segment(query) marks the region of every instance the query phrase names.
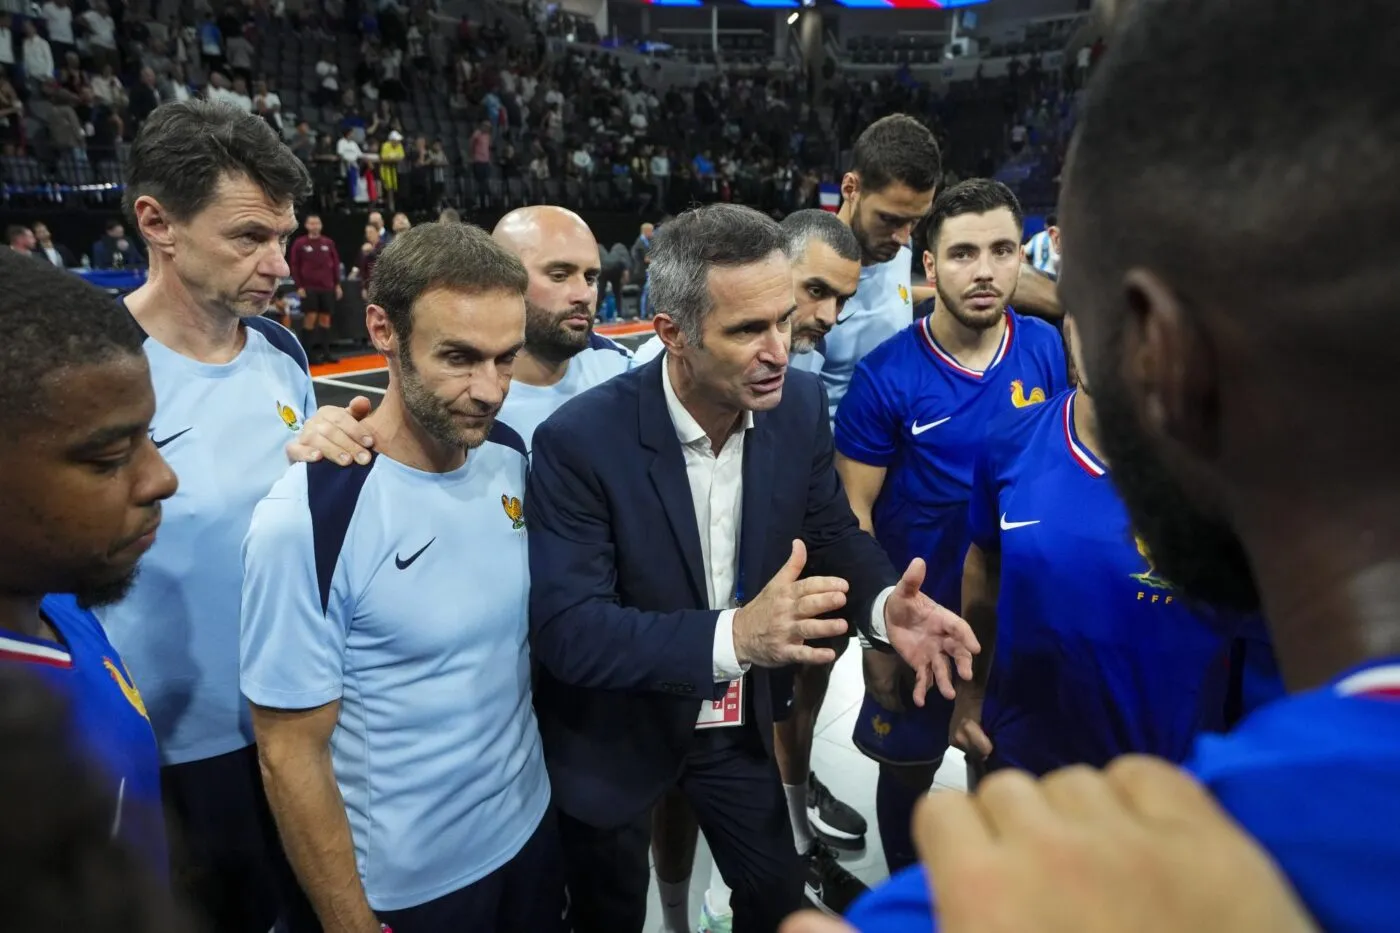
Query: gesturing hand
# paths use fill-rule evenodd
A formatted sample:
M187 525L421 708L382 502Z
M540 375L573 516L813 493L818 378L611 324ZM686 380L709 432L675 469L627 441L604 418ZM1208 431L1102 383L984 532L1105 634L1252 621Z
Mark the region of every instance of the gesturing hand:
M372 407L369 399L363 396L356 396L347 407L323 406L305 423L297 439L286 446L286 454L290 462L314 462L325 458L342 466L348 466L353 460L363 465L369 462L369 449L373 444L373 438L360 428L359 422L369 415Z
M914 670L916 679L913 694L915 705L923 707L930 684L936 683L941 695L952 700L956 694L950 674L949 657L956 661L958 674L964 680L972 680L972 656L980 652L980 645L969 624L956 614L934 602L920 591L925 575L925 562L920 558L914 558L885 604L886 633L891 646Z
M836 653L828 648L814 648L804 644L807 639L827 638L844 634L848 629L845 620L816 618L845 605L848 582L838 577L817 577L799 579L806 561L806 548L801 540L794 540L791 556L756 597L736 613L733 624L735 654L740 663L770 668L796 663L815 664L832 663Z

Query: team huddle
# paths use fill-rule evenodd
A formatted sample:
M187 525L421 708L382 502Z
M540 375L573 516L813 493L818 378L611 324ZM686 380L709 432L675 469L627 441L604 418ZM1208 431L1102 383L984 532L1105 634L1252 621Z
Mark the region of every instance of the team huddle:
M1315 302L1354 315L1328 296L1335 269L1304 244L1251 238L1227 274L1227 221L1291 147L1338 195L1302 198L1318 236L1351 228L1346 198L1364 190L1380 223L1400 223L1394 200L1367 187L1394 148L1362 149L1348 177L1332 169L1330 142L1296 133L1295 114L1325 125L1338 98L1356 102L1367 139L1399 143L1387 84L1342 61L1282 114L1263 83L1228 65L1256 39L1263 3L1195 4L1200 24L1147 0L1128 13L1088 99L1050 244L1025 251L1022 206L1003 183L975 178L935 191L942 167L932 135L911 117L883 117L859 137L838 212L800 211L780 222L734 204L694 208L656 229L646 275L656 335L634 354L593 331L601 258L588 224L560 207L523 207L487 230L451 222L402 230L379 257L368 296L366 331L390 371L383 401L318 409L305 348L264 314L283 277L308 173L259 119L197 100L160 107L133 144L125 207L151 250L150 280L117 306L75 278L15 256L2 258L6 426L14 441L0 468L6 594L0 661L32 671L67 699L71 733L116 806L110 834L220 931L643 933L654 871L667 933L693 929L689 876L702 831L715 867L698 913L701 933L771 933L807 903L864 930L971 929L963 893L920 871L914 819L950 746L965 753L971 796L944 803L963 836L1011 846L1037 806L1093 824L1105 800L1080 770L1139 753L1184 765L1276 862L1314 920L1327 930L1384 930L1395 909L1397 732L1392 516L1374 460L1395 445L1386 409L1332 370L1307 391L1337 394L1335 426L1293 378ZM891 881L872 893L839 864L836 849L862 845L869 827L813 773L812 740L833 664L856 638L867 689L850 740L878 765L876 818ZM1362 15L1289 2L1269 14L1317 39L1378 44ZM1164 87L1152 128L1135 125L1136 88ZM1329 367L1368 366L1370 347L1331 342ZM1380 287L1382 258L1355 254L1354 289ZM1255 168L1221 191L1210 170L1232 159ZM1200 117L1190 93L1208 85L1225 103ZM1394 9L1366 1L1365 17L1400 28ZM1288 290L1263 283L1281 262L1295 274ZM1305 73L1321 52L1301 47L1285 53ZM1204 192L1186 210L1160 187ZM1316 454L1297 447L1298 424L1317 434ZM1268 669L1275 646L1295 696ZM916 250L929 285L911 282Z

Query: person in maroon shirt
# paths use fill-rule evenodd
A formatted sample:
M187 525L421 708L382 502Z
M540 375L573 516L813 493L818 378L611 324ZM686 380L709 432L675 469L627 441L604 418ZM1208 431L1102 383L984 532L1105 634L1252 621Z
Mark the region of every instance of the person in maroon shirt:
M311 363L335 362L329 344L331 321L336 307L343 294L340 282L341 265L337 247L332 239L322 234L322 221L317 214L309 214L304 221L306 233L295 240L290 248L288 262L301 304L303 319L301 337Z

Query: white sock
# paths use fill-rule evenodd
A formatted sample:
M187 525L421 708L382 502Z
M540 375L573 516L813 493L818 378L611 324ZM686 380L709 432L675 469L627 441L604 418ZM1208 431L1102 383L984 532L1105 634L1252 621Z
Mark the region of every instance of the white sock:
M795 786L784 784L783 787L787 802L796 850L799 855L805 855L812 847L815 841L808 817L806 801L807 797L806 784Z
M668 882L657 877L662 909L663 929L666 933L690 933L689 901L690 877L678 882Z
M706 895L706 904L712 916L719 917L728 915L732 912L730 904L732 892L723 879L717 867L712 865L710 883Z

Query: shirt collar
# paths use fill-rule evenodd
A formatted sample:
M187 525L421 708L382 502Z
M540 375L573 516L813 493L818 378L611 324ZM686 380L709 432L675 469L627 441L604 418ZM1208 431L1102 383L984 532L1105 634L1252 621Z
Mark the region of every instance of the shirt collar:
M675 391L669 372L669 365L664 350L661 363L663 390L668 411L682 446L689 446L707 438L705 431L683 405ZM744 411L742 430L746 431L754 428L754 415L752 411Z

